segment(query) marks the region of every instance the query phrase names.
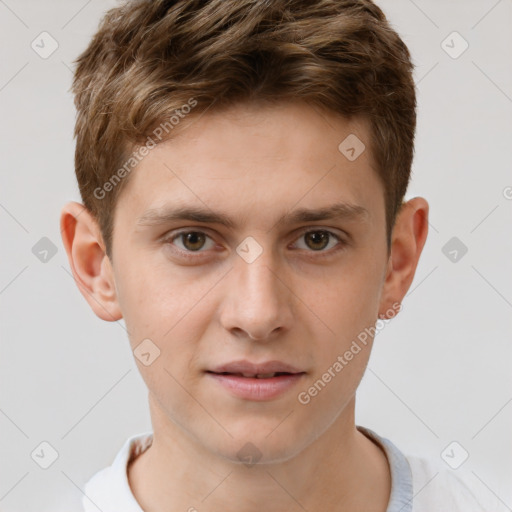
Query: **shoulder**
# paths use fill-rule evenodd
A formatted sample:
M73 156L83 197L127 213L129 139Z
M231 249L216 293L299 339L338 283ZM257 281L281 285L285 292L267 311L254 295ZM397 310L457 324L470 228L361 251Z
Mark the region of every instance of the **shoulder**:
M410 455L406 457L411 469L413 484L413 512L455 512L500 512L509 510L473 475L444 467L432 459Z
M391 494L387 512L510 512L510 508L504 503L477 477L475 473L464 468L452 469L448 467L440 457L436 459L409 454L405 454L394 444L388 439L380 436L368 428L357 426L360 431L381 446L387 457L391 472Z
M152 432L147 432L133 436L126 440L111 465L102 469L93 475L85 485L82 503L84 512L96 512L100 510L104 512L116 512L120 510L124 512L141 512L141 508L136 501L130 488L127 475L127 469L129 462L149 447L152 441Z

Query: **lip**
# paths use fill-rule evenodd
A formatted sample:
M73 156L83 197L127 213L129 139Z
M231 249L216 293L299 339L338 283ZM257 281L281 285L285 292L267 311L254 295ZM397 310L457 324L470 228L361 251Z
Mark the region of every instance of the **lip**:
M241 373L257 375L258 374L263 374L281 372L291 373L291 374L304 372L303 371L287 363L275 360L259 363L255 363L245 360L237 360L216 367L208 370L215 373Z
M211 379L219 384L225 389L238 398L255 401L261 401L270 400L278 397L293 387L303 378L306 373L289 364L278 361L270 361L258 364L243 360L240 360L218 366L211 370L206 371L206 375ZM267 378L245 377L241 374L257 375L264 374L277 373L282 372L286 374Z
M292 388L301 380L305 373L288 374L269 378L255 378L232 375L207 372L207 376L218 383L238 398L254 401L261 401L270 400L276 398Z

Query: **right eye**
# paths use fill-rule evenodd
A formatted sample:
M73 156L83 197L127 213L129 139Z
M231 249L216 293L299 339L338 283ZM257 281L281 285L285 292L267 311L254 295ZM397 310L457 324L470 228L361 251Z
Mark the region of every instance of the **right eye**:
M167 241L177 246L181 250L185 252L205 252L201 249L211 249L215 246L215 242L207 235L203 232L197 231L181 231L170 236Z

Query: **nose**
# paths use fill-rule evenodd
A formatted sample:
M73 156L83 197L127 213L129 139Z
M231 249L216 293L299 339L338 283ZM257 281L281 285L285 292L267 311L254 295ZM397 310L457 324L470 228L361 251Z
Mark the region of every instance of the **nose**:
M269 259L261 257L256 262L248 263L241 259L235 262L234 268L229 274L229 282L225 283L227 290L220 317L223 327L238 338L247 338L260 341L270 341L290 328L292 324L292 295L290 291L277 275L276 271L272 270Z

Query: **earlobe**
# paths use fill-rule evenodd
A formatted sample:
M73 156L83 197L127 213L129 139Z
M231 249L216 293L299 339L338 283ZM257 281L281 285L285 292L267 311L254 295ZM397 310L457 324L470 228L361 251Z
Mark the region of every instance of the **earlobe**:
M98 317L107 321L117 321L122 317L117 298L113 271L110 260L106 254L100 231L96 221L89 211L81 203L71 202L65 205L61 211L60 226L63 243L74 279L80 291Z
M394 309L394 305L401 303L413 280L422 250L426 241L428 230L428 220L429 206L427 201L420 197L416 197L404 203L397 217L393 231L392 237L390 258L388 264L385 281L383 287L379 311L379 317L390 317L385 313Z

